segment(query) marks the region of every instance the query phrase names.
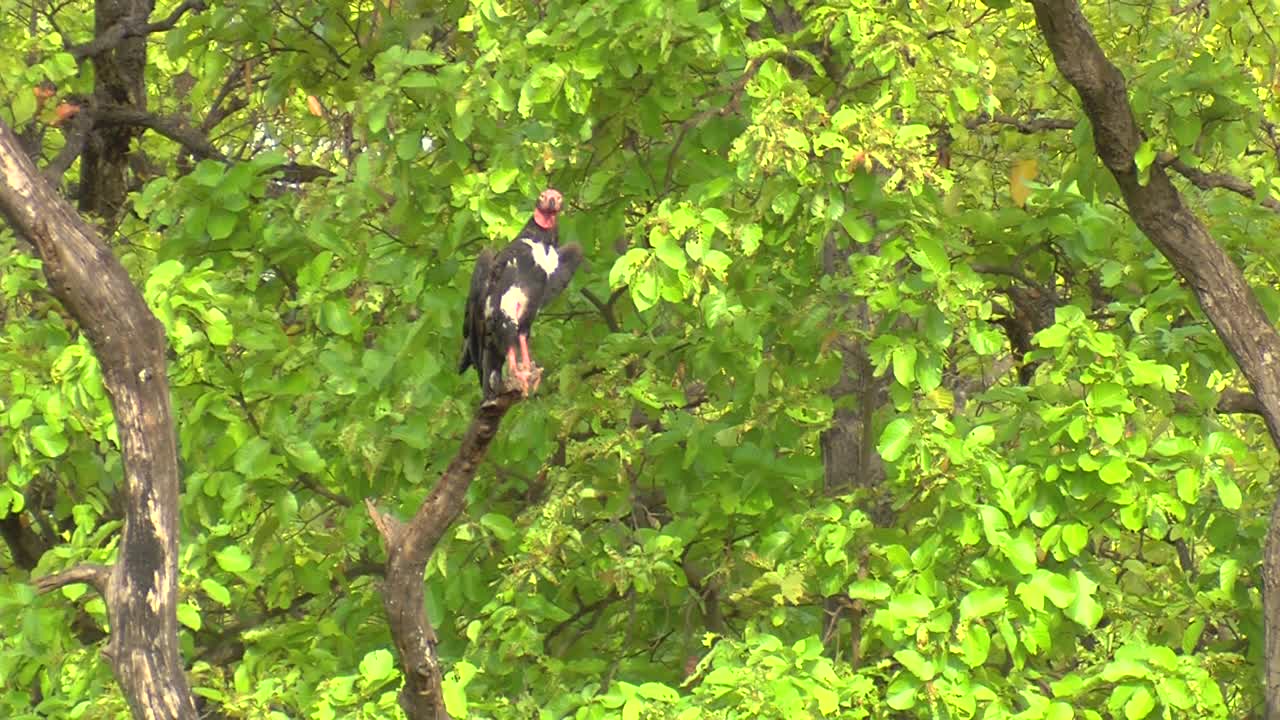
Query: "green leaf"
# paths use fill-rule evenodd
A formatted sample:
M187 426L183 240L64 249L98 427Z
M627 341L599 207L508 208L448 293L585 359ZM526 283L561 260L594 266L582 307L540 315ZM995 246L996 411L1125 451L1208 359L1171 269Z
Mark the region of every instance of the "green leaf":
M313 474L321 473L326 469L327 465L316 449L310 442L294 438L285 442L284 449L292 465L303 472Z
M211 578L206 578L200 581L200 586L211 599L225 607L229 607L231 603L231 598L229 590L219 582Z
M651 250L643 248L633 248L628 251L615 262L610 272L609 279L610 288L615 289L627 284L633 280L636 270L640 267L650 258Z
M1091 386L1087 398L1088 405L1095 410L1100 410L1125 406L1130 402L1127 390L1120 384L1105 382Z
M1123 438L1125 426L1124 418L1120 416L1110 415L1096 417L1094 426L1099 438L1105 443L1112 445L1118 444Z
M1242 492L1232 476L1223 472L1214 472L1213 477L1219 498L1224 508L1228 510L1238 510L1242 504Z
M1128 479L1132 474L1124 458L1116 457L1107 461L1098 471L1099 476L1104 482L1112 485L1121 483Z
M917 350L913 345L899 345L893 350L892 359L893 370L895 378L899 384L905 387L910 387L915 379L915 366L917 358Z
M208 308L205 312L205 332L211 345L225 347L231 343L234 331L232 325L223 312L217 308Z
M234 464L235 470L249 479L255 479L272 475L282 460L278 457L272 454L270 443L259 437L255 437L244 443L235 453Z
M851 239L860 244L865 244L871 241L874 236L874 231L870 224L863 219L860 215L850 212L846 212L840 216L840 222L842 226Z
M739 0L739 8L742 18L750 22L758 22L765 16L765 10L762 4L757 0Z
M243 551L240 547L232 545L215 552L215 559L217 563L224 571L235 574L241 573L249 569L252 563L250 556Z
M965 112L971 113L979 108L981 100L979 94L974 88L966 86L955 88L954 93L958 103Z
M893 589L885 582L873 579L862 579L853 582L848 588L847 593L849 598L874 601L882 601L890 597Z
M1039 564L1036 549L1036 542L1031 533L1024 528L1022 532L1010 538L1002 547L1006 555L1017 570L1025 575L1034 572Z
M15 401L8 411L8 424L10 428L19 428L27 419L33 415L34 409L34 404L32 400L24 397Z
M1137 688L1129 698L1124 707L1125 717L1129 720L1140 720L1148 716L1155 707L1155 698L1146 686L1142 685Z
M1033 336L1033 340L1041 347L1049 349L1064 346L1071 333L1071 328L1062 324L1056 324L1038 332Z
M672 269L680 270L686 267L688 259L684 250L672 235L664 230L655 227L649 236L650 242L659 260Z
M519 169L515 168L510 168L490 171L488 178L489 187L494 193L499 194L505 193L514 183L520 173Z
M1062 526L1062 540L1071 554L1077 554L1083 550L1088 541L1089 534L1087 526L1079 523L1073 523Z
M346 336L351 334L353 330L352 316L346 301L331 300L324 303L322 307L322 317L324 325L329 331L341 336Z
M979 618L996 613L1004 609L1007 603L1007 593L1005 589L992 587L975 590L967 594L960 602L960 616L962 620Z
M966 665L972 668L976 668L986 663L989 656L991 644L991 637L989 632L982 624L970 624L960 641L962 659Z
M1152 139L1146 139L1141 144L1134 157L1135 164L1139 172L1144 172L1149 169L1157 154L1155 145Z
M1045 711L1044 720L1073 720L1076 716L1073 706L1063 702L1052 702Z
M480 521L481 525L493 533L495 537L502 541L507 541L514 537L516 533L516 529L512 520L504 515L493 513L487 513L481 516Z
M877 451L883 460L891 463L897 461L907 449L911 441L914 428L912 422L906 418L897 418L888 424L882 433L877 447Z
M902 619L917 619L929 615L935 608L934 602L927 597L916 593L902 593L892 597L888 605L888 611L892 616Z
M1199 644L1200 640L1207 625L1206 621L1202 616L1192 621L1183 632L1181 639L1181 646L1183 653L1189 655L1195 652Z
M1239 561L1233 558L1226 558L1219 568L1219 588L1224 595L1229 595L1234 592L1235 586L1240 570Z
M994 442L996 436L994 427L990 425L980 425L973 428L965 438L965 445L969 448L988 446Z
M1174 138L1178 145L1185 148L1191 148L1199 138L1202 127L1199 117L1192 114L1186 115L1175 115L1170 122L1170 128Z
M200 185L207 187L214 187L221 183L224 175L224 165L218 161L205 159L198 162L193 171L189 174L189 178Z
M177 620L184 626L194 631L199 631L202 626L202 620L198 608L188 603L183 602L178 604L177 609Z
M214 207L210 212L204 228L212 240L221 240L230 236L235 229L238 219L237 214Z
M901 126L897 131L894 142L901 145L906 145L911 143L911 141L926 137L932 134L932 130L928 125L920 124L910 124Z
M435 87L439 84L438 76L424 71L410 71L401 77L398 83L400 87L409 89Z
M892 709L901 711L909 709L916 704L918 691L921 686L919 681L912 675L908 673L902 673L887 687L885 702Z
M723 277L731 262L730 256L720 251L713 249L705 250L701 262L715 273L718 276Z
M371 685L379 682L391 676L394 671L394 657L390 651L383 649L378 649L365 654L359 665L359 672L366 682Z
M914 246L909 251L912 260L922 268L941 274L949 272L951 268L951 264L944 247L940 241L931 235L919 234L913 238Z
M1178 470L1178 474L1173 476L1178 484L1178 499L1191 505L1199 499L1199 492L1201 492L1201 475L1195 470L1191 468L1185 468Z
M1067 610L1067 614L1071 619L1087 629L1091 629L1096 626L1103 616L1103 608L1092 598L1098 584L1092 582L1081 572L1075 571L1071 578L1075 586L1076 592L1075 600Z
M1155 362L1143 360L1135 360L1128 364L1133 384L1141 386L1158 385L1169 391L1177 389L1178 377L1177 372L1173 367Z
M462 719L467 717L468 707L465 689L464 685L447 676L442 681L441 688L446 710L450 717Z
M657 275L650 269L646 269L632 277L630 287L632 301L638 312L643 312L653 307L659 299L659 285Z
M31 445L42 454L50 458L60 457L67 451L69 443L67 439L60 430L50 426L42 424L33 428L30 434Z
M933 662L928 660L916 650L909 648L894 652L894 658L910 672L922 681L930 681L936 674L936 668Z

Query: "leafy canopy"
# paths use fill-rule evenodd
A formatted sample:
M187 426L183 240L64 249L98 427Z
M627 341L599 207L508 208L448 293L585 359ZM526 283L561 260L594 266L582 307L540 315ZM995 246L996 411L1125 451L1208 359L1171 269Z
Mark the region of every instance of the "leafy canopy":
M452 373L472 257L510 238L549 183L567 195L561 234L583 245L589 261L564 299L539 318L532 349L547 373L538 397L516 409L470 492L469 511L432 558L426 583L453 715L522 718L1241 717L1259 703L1259 550L1273 493L1274 455L1254 421L1212 412L1218 390L1239 383L1233 364L1178 279L1129 221L1024 4L759 3L624 2L271 3L249 0L190 14L148 44L148 111L200 123L210 107L237 106L209 137L227 161L191 158L179 142L152 131L135 142L150 161L109 241L170 333L172 391L184 468L181 639L197 695L229 717L393 717L400 678L376 585L382 554L361 503L368 496L407 516L451 457L478 394L473 377ZM37 264L6 231L0 249L0 516L38 527L51 543L35 572L113 558L122 516L113 502L121 473L117 436L90 347L43 288ZM1098 37L1125 74L1146 141L1138 161L1148 167L1160 153L1246 178L1261 196L1278 192L1275 153L1257 152L1275 118L1276 35L1241 1L1178 14L1136 3L1089 10ZM0 673L5 717L117 717L125 706L94 644L106 626L103 601L76 586L37 600L9 552L0 593ZM93 75L62 48L91 35L93 16L79 3L0 28L10 52L0 58L0 117L15 128L42 129L46 160L64 141L30 88L51 80L62 94L91 94ZM1236 193L1192 191L1196 210L1244 268L1274 316L1276 215ZM884 473L824 466L823 431L859 415ZM1017 288L1048 304L1027 333L1027 383L1009 365ZM280 177L284 162L325 168L333 177L299 184ZM883 394L849 392L847 367ZM1020 128L1000 119L1065 119ZM833 471L866 481L833 488ZM6 17L30 12L5 0Z

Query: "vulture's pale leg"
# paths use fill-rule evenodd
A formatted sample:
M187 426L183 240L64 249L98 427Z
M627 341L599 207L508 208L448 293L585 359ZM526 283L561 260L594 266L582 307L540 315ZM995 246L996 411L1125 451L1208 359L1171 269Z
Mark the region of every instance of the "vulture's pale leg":
M527 396L529 393L529 371L521 366L517 361L515 349L515 346L510 346L507 352L507 365L523 394Z
M534 375L531 357L528 346L528 342L527 335L521 334L519 338L522 353L525 365L525 370L530 376ZM532 389L536 390L540 383L540 373L534 379Z

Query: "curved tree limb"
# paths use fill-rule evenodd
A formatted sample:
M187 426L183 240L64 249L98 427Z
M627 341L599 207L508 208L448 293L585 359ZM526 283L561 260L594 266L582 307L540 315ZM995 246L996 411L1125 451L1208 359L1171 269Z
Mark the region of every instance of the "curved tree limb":
M448 720L441 688L443 672L436 650L437 638L425 612L424 578L426 565L439 541L464 508L466 493L505 413L523 398L507 377L508 385L502 393L483 402L477 410L455 457L408 524L378 510L372 500L366 500L366 508L385 543L388 555L384 591L384 606L405 675L405 683L398 701L410 720Z
M1118 183L1131 218L1190 286L1204 312L1250 384L1273 443L1280 448L1280 336L1269 321L1240 268L1210 234L1204 224L1188 209L1161 164L1154 164L1144 185L1133 160L1142 138L1128 98L1123 74L1106 58L1076 0L1032 0L1038 29L1048 44L1060 73L1076 88L1092 126L1097 154ZM1268 532L1263 565L1265 717L1269 720L1280 720L1280 502L1276 504Z
M1255 188L1242 178L1228 173L1205 171L1184 162L1171 152L1161 152L1157 158L1157 164L1171 168L1201 190L1224 189L1257 201L1264 207L1275 212L1280 212L1280 200L1271 197L1257 198ZM1050 130L1073 130L1078 121L1062 118L1032 116L1025 118L1004 114L989 115L984 113L965 122L965 126L971 130L989 124L1009 126L1023 134L1032 134Z
M205 0L184 0L166 19L152 23L147 22L147 17L127 16L100 33L91 42L67 47L68 52L78 61L95 56L115 48L126 39L171 30L188 11L200 12L207 8Z
M0 122L0 212L19 236L33 244L41 258L49 288L84 330L102 367L103 382L110 398L121 443L126 515L116 563L108 570L86 566L37 582L44 590L77 581L94 583L106 599L112 635L105 653L136 718L193 718L195 707L178 650L177 619L177 580L179 471L165 360L166 334L123 267L88 224L46 183L7 126Z
M1160 153L1157 160L1160 164L1169 166L1201 190L1207 190L1219 188L1228 190L1260 203L1264 207L1275 212L1280 212L1280 201L1271 197L1257 198L1254 187L1241 178L1227 173L1207 172L1186 164L1171 153Z
M991 115L983 113L965 122L967 129L975 129L986 124L1007 125L1023 134L1033 134L1050 130L1072 130L1078 125L1078 120L1037 116L1030 116L1023 118L1005 114L997 114Z
M225 156L214 147L203 132L189 126L179 118L162 116L139 109L112 105L92 109L95 124L101 126L114 126L119 125L141 127L152 130L180 144L193 155L199 158L211 158L221 160L226 160Z
M47 593L65 586L78 583L85 583L94 588L108 602L110 567L98 564L83 564L53 575L38 578L35 582L36 589L40 593Z

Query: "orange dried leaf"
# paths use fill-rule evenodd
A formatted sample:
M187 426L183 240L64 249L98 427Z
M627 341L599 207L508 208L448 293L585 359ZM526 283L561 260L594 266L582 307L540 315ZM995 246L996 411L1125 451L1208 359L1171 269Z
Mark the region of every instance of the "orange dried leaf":
M311 114L317 117L323 117L324 113L324 109L319 99L313 95L307 95L307 107Z
M1027 183L1035 179L1038 173L1038 162L1034 159L1027 159L1015 162L1010 173L1010 189L1013 202L1019 207L1023 207L1030 193L1030 189Z
M58 105L55 110L56 118L50 125L57 127L67 120L75 116L81 109L79 105L71 103L63 102Z

